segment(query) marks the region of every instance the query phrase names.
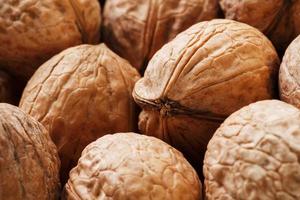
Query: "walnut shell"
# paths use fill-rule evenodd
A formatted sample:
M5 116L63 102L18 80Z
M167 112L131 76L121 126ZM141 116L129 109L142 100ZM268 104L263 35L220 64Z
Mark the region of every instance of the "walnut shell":
M212 19L218 16L218 0L107 0L105 4L103 18L103 38L110 48L126 59L135 67L140 71L142 71L154 53L166 43L175 37L179 33L197 22Z
M96 43L99 39L100 15L100 7L97 0L45 0L41 1L37 0L0 0L0 44L0 66L18 76L25 78L29 78L37 68L37 67L57 53L69 47L83 43Z
M65 50L48 61L39 68L27 84L21 99L20 108L41 122L48 130L54 142L57 146L62 164L61 171L62 182L66 179L69 171L76 164L81 152L87 144L106 134L124 131L133 131L135 124L135 106L131 94L135 82L139 77L138 72L125 61L108 49L103 43L99 45L82 45Z
M249 105L232 114L221 126L216 132L209 143L204 162L205 187L207 200L220 199L226 199L230 200L241 199L272 200L295 200L300 198L300 164L299 160L300 154L300 111L296 108L283 102L276 100L266 100Z
M33 199L45 200L58 199L60 190L59 175L59 161L56 148L50 138L46 129L38 122L16 107L5 103L0 103L0 159L0 174L1 180L0 195L0 199L11 200L35 200Z
M242 22L246 23L257 28L268 36L274 44L277 49L281 52L283 52L289 44L300 32L300 0L275 0L271 1L249 0L220 0L220 5L227 19L233 19Z
M201 200L201 184L195 171L180 152L163 142L155 138L133 133L119 133L112 135L106 135L87 146L84 150L78 164L70 173L70 178L65 187L66 199L80 200L81 199L113 199L117 200L126 199L138 200L142 199L169 200Z
M223 19L218 19L210 21L198 23L180 34L156 53L149 63L143 78L136 83L133 93L136 102L141 106L143 110L139 118L139 127L142 133L160 138L172 145L184 153L195 168L200 169L207 143L222 121L233 112L250 103L260 100L273 98L276 93L274 87L276 83L279 60L275 50L270 41L256 29L242 23Z

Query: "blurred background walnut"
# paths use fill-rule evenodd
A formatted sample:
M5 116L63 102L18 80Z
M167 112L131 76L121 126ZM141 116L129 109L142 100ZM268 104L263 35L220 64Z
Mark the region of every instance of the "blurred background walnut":
M41 122L48 130L54 142L57 146L61 162L61 179L63 184L66 180L70 169L75 166L80 155L85 146L103 135L123 131L134 131L137 123L135 108L135 104L131 95L135 82L139 77L138 72L126 61L118 56L107 48L103 43L99 45L82 45L70 48L53 57L41 66L32 77L28 83L23 93L20 104L20 108Z
M103 17L103 38L105 43L114 51L126 59L136 68L141 72L142 72L153 55L159 49L166 43L175 37L179 33L197 22L216 18L218 13L218 0L106 0Z
M201 200L202 187L195 171L180 152L156 138L132 133L116 133L118 134L104 136L87 146L84 150L78 164L70 173L70 178L65 187L65 198L74 200L89 199L124 199L139 200L144 199L167 200Z
M198 171L200 176L202 172L202 162L208 141L223 120L233 112L250 103L264 99L270 99L277 96L276 86L278 73L279 61L276 51L269 40L258 30L248 25L230 20L217 19L196 24L180 34L173 40L164 46L154 55L146 69L144 77L135 84L133 95L135 100L143 109L139 117L139 128L142 133L160 138L172 145L185 154L188 159Z
M13 74L23 78L28 79L40 65L55 54L69 47L83 43L95 43L99 40L100 14L100 8L98 0L45 0L41 1L37 0L0 0L0 66Z
M0 103L0 170L1 183L0 192L0 199L19 200L43 199L52 200L58 199L60 195L59 170L60 162L58 157L57 150L49 135L47 130L37 121L16 107L8 104Z
M216 132L209 143L204 162L205 187L207 200L224 199L228 199L232 200L236 199L279 200L295 200L300 199L300 163L299 159L300 155L300 111L293 106L277 100L267 100L251 104L241 109L229 116Z

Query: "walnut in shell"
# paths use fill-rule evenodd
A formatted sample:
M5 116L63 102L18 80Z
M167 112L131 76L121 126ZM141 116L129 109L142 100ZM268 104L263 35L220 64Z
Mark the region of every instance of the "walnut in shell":
M289 46L286 51L281 64L279 74L279 81L280 99L297 107L300 108L300 53L299 55L300 49L300 36L298 36Z
M142 71L149 60L157 50L161 48L166 43L175 37L179 33L197 22L211 19L217 17L218 11L218 0L107 0L105 4L103 18L103 34L104 40L110 48L129 61L133 66Z
M270 1L252 0L220 0L220 5L224 13L226 18L231 19L246 23L257 28L268 36L274 44L277 49L281 52L283 52L289 44L300 32L300 0L274 0Z
M136 123L135 110L135 105L131 95L134 84L139 77L138 72L126 61L122 59L107 48L103 43L99 45L82 45L68 49L55 56L40 67L29 81L24 91L21 99L20 106L23 110L41 122L48 130L54 142L57 146L62 164L61 171L62 181L64 181L70 169L75 166L80 155L85 146L99 137L105 134L113 133L123 131L133 131Z
M0 159L0 174L1 180L0 195L0 199L11 200L33 200L37 199L44 200L51 200L58 199L60 190L59 175L59 168L60 162L58 158L57 150L46 129L37 121L16 107L5 103L0 103Z
M300 164L299 160L300 154L300 111L293 106L277 100L267 100L251 104L230 115L216 132L209 143L204 162L205 187L207 200L220 199L224 199L233 200L237 199L262 200L295 200L300 198Z
M149 63L143 78L136 83L133 93L136 102L141 106L143 110L139 118L139 128L142 133L160 138L172 145L184 153L194 167L200 171L201 164L208 141L223 120L233 112L250 103L260 100L273 98L276 93L275 88L279 61L275 50L270 41L256 29L245 24L225 19L219 19L210 21L198 23L180 34L156 53Z
M71 170L69 180L65 187L65 199L71 199L75 200L86 199L126 199L137 200L144 199L167 200L201 200L201 184L195 171L180 152L156 138L132 133L119 133L112 135L106 135L87 146L82 153L77 166Z
M14 74L28 79L41 64L54 55L67 48L73 46L83 43L96 43L99 39L100 15L100 8L98 0L45 0L41 1L37 0L0 0L0 67L4 68Z

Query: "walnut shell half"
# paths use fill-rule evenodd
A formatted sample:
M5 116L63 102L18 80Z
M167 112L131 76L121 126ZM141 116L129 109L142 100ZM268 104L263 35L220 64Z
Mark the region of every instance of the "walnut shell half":
M221 199L232 200L240 199L271 200L295 200L300 199L300 163L299 159L300 155L300 111L295 107L283 102L276 100L267 100L251 104L241 109L229 116L217 131L209 142L204 162L205 187L207 200Z
M146 136L133 133L118 133L113 135L107 135L88 145L84 150L78 164L70 173L70 178L65 187L65 198L74 200L87 199L109 199L120 200L124 199L139 200L143 199L168 200L201 200L201 183L198 178L196 172L186 160L181 153L167 144L153 137Z
M160 138L179 149L199 171L207 144L212 135L223 120L233 112L250 103L264 99L270 99L276 96L275 88L277 81L277 75L279 60L275 50L270 41L258 30L245 24L225 19L218 19L210 21L198 23L180 34L156 53L150 61L143 78L136 83L133 94L135 100L143 109L139 119L139 127L142 133Z
M135 82L139 77L138 72L125 61L108 49L103 43L99 45L82 45L68 49L55 56L40 67L29 81L24 91L21 99L20 106L23 110L41 122L48 130L54 142L57 146L62 164L61 174L62 178L62 182L66 179L69 171L76 164L81 152L87 144L106 134L124 131L133 131L136 123L135 110L135 105L131 94Z
M42 200L51 200L58 199L60 190L59 175L59 168L60 162L58 158L57 150L54 144L51 140L46 129L41 124L18 108L8 104L0 103L0 170L1 183L0 184L0 199L11 200L33 200L37 199Z
M28 79L41 64L59 52L69 47L83 43L94 43L99 40L100 14L100 8L98 0L7 0L0 0L0 67L4 68L14 74L23 78Z

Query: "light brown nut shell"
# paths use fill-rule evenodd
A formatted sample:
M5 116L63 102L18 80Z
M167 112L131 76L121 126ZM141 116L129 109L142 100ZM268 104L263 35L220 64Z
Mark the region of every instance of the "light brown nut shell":
M71 199L75 200L86 199L109 199L120 200L124 199L139 200L143 199L168 200L201 200L201 184L195 171L180 152L163 142L155 138L133 133L118 133L113 135L107 135L88 145L84 150L78 164L70 173L70 178L65 187L65 199Z
M298 36L289 46L286 51L281 64L279 74L279 81L280 99L297 107L300 108L300 52L300 36Z
M0 66L18 76L25 78L29 78L40 65L55 54L69 47L83 43L96 43L99 39L100 15L100 8L98 0L45 0L41 1L37 0L0 0Z
M50 138L46 129L41 124L31 117L26 114L18 108L8 104L0 103L0 159L0 177L1 181L0 185L0 199L11 200L33 200L37 199L42 200L51 200L58 199L60 190L59 175L59 168L60 162L58 158L57 150Z
M204 166L206 196L207 200L222 199L233 200L237 199L262 200L295 200L300 198L300 164L299 160L300 154L300 111L296 108L283 102L276 100L266 100L249 105L232 114L220 127L209 142L207 151L205 155Z
M133 94L135 100L143 109L139 121L139 127L142 133L160 138L182 151L188 159L192 162L194 167L200 168L207 142L220 124L228 115L249 103L264 99L272 99L276 93L275 89L279 62L276 52L270 41L261 33L248 25L229 20L219 19L206 22L198 23L180 34L156 53L149 63L143 78L136 83Z
M286 48L289 44L300 32L300 0L274 0L270 1L252 0L220 0L220 5L227 19L231 19L246 23L257 28L268 36L280 52L284 52Z
M138 72L125 61L108 49L103 43L99 45L82 45L65 50L48 61L38 69L26 86L21 99L20 106L23 110L41 122L49 131L51 136L58 148L62 166L61 173L62 177L62 181L66 178L69 171L76 164L81 152L87 144L106 134L124 131L132 131L136 123L135 118L135 106L131 94L135 82L139 77Z
M179 33L190 27L192 25L198 22L212 19L217 17L218 11L218 0L107 0L105 4L103 18L103 33L104 40L110 48L129 61L133 66L142 71L147 63L158 49L159 49L166 43L175 37Z

